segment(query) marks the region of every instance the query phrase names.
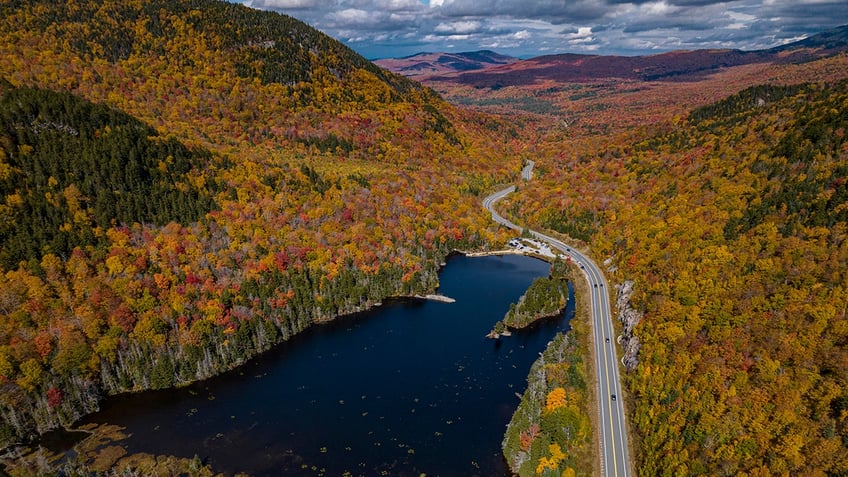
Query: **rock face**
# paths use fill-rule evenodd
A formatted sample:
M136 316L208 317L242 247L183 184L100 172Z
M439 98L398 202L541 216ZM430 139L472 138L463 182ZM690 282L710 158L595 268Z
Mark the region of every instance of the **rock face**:
M623 326L623 334L620 338L620 342L624 349L624 355L621 361L628 370L632 370L636 368L638 364L638 354L641 344L639 338L633 334L633 330L639 322L643 316L643 313L632 308L630 304L630 298L633 292L634 282L629 279L623 283L615 286L617 291L616 300L616 305L619 311L618 317Z

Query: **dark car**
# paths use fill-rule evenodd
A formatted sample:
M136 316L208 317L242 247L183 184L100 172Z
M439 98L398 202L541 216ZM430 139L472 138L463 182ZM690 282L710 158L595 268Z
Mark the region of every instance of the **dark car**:
M610 342L608 341L610 341L608 337L606 339L605 337L605 342L608 343Z
M616 401L616 396L617 395L613 394L611 396L612 401Z

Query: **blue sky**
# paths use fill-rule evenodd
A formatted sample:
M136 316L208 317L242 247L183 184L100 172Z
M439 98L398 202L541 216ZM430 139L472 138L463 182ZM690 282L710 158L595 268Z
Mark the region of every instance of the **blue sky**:
M369 59L405 56L424 51L448 51L457 52L487 49L514 56L525 57L559 53L585 53L637 55L684 49L716 48L761 49L800 39L813 33L848 23L848 0L734 0L721 2L709 0L664 0L658 1L628 0L242 0L248 6L284 13L299 19L340 40Z

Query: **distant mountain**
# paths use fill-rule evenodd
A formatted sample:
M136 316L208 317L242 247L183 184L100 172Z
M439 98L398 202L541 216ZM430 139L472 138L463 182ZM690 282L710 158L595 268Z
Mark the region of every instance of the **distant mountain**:
M813 49L820 50L824 52L834 52L845 51L848 46L848 25L844 25L839 27L816 34L804 39L767 50L772 52L791 51L798 51L804 49Z
M507 65L519 61L517 58L499 54L489 50L482 50L474 52L452 53L420 53L403 58L391 59L382 59L374 61L374 63L390 71L409 77L423 77L440 74L479 70L494 66Z
M578 82L609 78L643 81L683 81L692 80L722 68L758 63L800 63L848 50L848 25L813 35L803 40L769 49L754 51L715 49L687 51L677 51L647 56L611 56L572 54L549 55L492 67L477 71L448 73L427 77L428 81L460 83L480 87L497 88L512 85L528 85L544 79L560 82Z

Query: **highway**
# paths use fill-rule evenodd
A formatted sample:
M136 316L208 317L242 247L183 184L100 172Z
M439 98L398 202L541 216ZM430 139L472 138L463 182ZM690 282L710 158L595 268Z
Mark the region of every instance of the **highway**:
M587 281L591 302L598 392L600 432L601 474L606 476L625 477L630 475L629 454L624 415L615 338L607 283L601 270L591 259L562 242L545 234L530 230L530 234L538 239L546 242L571 258L582 271ZM515 191L515 186L511 186L484 198L483 205L492 215L494 221L511 229L521 232L523 228L506 219L495 211L494 206L497 201ZM522 179L530 180L532 176L533 161L528 161L521 174Z

